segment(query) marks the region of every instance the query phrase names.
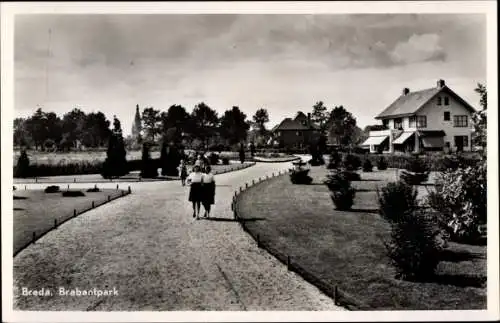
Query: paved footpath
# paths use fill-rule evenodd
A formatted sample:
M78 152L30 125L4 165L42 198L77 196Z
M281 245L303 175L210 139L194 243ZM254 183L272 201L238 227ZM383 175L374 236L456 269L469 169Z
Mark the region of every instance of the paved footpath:
M286 267L257 246L233 219L230 203L235 190L253 179L292 167L290 163L279 163L267 164L260 163L247 169L216 176L217 188L213 219L194 221L191 206L187 201L188 187L182 187L179 181L123 184L132 187L132 194L111 202L81 215L48 234L18 254L14 259L14 309L20 310L164 311L183 310L344 310L333 304L332 300L294 273L287 271ZM86 289L116 289L119 296L93 297L89 296L71 297L58 296L59 287ZM54 297L28 297L20 295L22 286L37 289L50 288ZM75 184L71 187L86 187L90 184ZM31 189L38 184L30 184Z

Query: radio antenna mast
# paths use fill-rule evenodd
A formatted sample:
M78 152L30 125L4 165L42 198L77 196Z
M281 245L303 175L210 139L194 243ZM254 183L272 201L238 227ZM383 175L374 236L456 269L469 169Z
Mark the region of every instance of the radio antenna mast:
M51 53L51 30L49 27L48 33L48 37L47 56L46 66L45 77L45 93L46 91L45 99L45 103L47 103L48 99L48 92L49 94L48 83L49 65Z

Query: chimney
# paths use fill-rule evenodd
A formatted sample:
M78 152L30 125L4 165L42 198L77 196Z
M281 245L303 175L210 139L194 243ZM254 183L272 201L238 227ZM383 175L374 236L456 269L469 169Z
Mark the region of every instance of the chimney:
M311 113L307 113L307 121L309 125L311 122Z
M409 88L404 88L403 91L403 95L405 96L409 94L410 92Z
M443 88L445 85L445 81L441 79L437 81L437 87L439 88Z

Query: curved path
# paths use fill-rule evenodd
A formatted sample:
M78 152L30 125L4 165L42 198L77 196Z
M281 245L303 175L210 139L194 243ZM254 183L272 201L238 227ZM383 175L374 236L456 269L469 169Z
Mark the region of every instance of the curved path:
M49 233L14 257L14 310L27 310L163 311L174 310L343 310L333 304L332 300L294 273L287 271L286 267L257 246L233 219L230 205L234 191L246 182L290 167L292 163L263 164L259 163L253 167L216 176L217 185L216 202L212 216L216 219L195 221L192 217L191 207L187 202L188 188L180 185L179 181L142 183L131 183L132 194L85 213ZM59 287L85 289L97 289L116 288L119 296L94 297L90 296L64 297L56 295ZM44 297L28 297L20 295L22 286L37 289L50 288L54 296ZM72 187L85 187L90 184L73 184ZM30 188L37 186L31 183Z

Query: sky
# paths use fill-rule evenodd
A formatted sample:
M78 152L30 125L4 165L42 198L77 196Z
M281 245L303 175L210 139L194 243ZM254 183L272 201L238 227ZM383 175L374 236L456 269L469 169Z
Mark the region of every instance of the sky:
M298 111L309 112L317 101L323 101L329 109L342 105L355 116L360 127L379 123L373 118L399 96L405 86L411 91L434 87L438 79L444 79L448 86L473 106L478 108L479 96L473 91L478 82L486 84L486 17L480 14L322 14L315 15L213 14L146 14L124 15L87 14L16 15L14 37L15 117L28 117L40 106L45 111L52 111L61 116L76 107L86 112L101 111L111 120L114 114L120 119L125 134L130 134L136 103L142 108L151 107L163 111L173 104L180 104L190 112L197 103L204 102L220 114L236 105L250 118L258 108L267 108L270 117L269 128L287 117L293 117Z

